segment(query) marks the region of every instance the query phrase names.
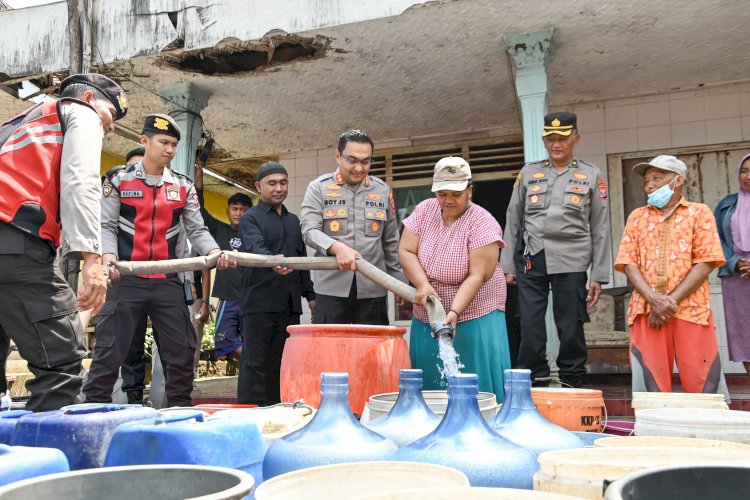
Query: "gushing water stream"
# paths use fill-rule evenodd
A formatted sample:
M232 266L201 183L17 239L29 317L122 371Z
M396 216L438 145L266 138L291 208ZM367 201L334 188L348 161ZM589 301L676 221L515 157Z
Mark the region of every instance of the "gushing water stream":
M460 362L459 357L454 348L452 338L445 336L440 336L438 339L439 351L438 355L444 364L441 368L438 364L438 369L441 374L443 380L447 381L448 376L460 373L460 369L466 367Z

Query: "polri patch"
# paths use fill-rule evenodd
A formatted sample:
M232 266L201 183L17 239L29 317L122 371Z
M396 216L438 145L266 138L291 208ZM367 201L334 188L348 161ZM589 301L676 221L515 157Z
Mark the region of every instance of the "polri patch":
M167 187L166 190L166 199L170 201L180 201L180 188L178 187Z
M597 180L597 185L599 192L600 197L603 201L608 199L608 190L606 182L604 179L601 178Z
M124 190L120 192L120 197L123 198L142 198L143 196L143 191L141 190Z
M113 190L113 184L108 181L103 182L102 192L104 197L108 197L111 193Z

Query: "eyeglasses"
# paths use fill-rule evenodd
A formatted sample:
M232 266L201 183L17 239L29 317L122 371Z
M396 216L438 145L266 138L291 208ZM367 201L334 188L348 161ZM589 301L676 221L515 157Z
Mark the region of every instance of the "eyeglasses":
M343 160L350 166L354 167L360 164L364 168L370 166L372 162L372 158L367 158L359 160L359 159L347 156L342 156Z

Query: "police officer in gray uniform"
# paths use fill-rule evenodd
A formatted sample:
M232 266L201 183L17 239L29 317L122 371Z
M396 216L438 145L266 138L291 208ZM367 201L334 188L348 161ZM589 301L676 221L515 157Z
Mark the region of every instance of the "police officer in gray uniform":
M397 255L399 236L393 196L390 188L384 181L369 175L374 145L372 139L361 130L350 130L340 137L335 157L338 168L335 172L322 175L309 184L304 197L300 217L303 237L306 244L314 248L316 256L336 255L340 271L316 271L314 280L317 308L313 323L366 324L388 325L386 290L365 277L351 272L356 270L355 259L359 256L393 276L403 281L403 275Z
M521 337L517 367L530 369L536 386L547 386L550 372L546 357L546 332L545 315L550 287L553 295L553 311L561 346L557 360L562 384L578 388L583 385L587 355L583 324L589 320L587 311L599 301L602 284L608 283L611 266L608 189L601 172L596 166L574 158L573 151L580 138L577 129L577 116L572 113L562 112L545 115L543 138L549 159L525 165L517 177L507 213L506 238L507 247L501 254L501 264L509 284L517 284ZM591 268L587 287L586 271Z

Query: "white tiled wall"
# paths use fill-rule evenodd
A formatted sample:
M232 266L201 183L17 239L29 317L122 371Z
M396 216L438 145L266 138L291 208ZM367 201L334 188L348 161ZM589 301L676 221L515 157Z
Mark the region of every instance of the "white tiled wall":
M737 84L707 89L669 93L640 97L578 104L567 106L551 106L550 111L571 111L577 113L579 128L582 138L576 154L592 161L596 157L600 166L606 165L606 159L603 155L609 154L750 141L750 84Z

